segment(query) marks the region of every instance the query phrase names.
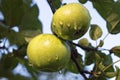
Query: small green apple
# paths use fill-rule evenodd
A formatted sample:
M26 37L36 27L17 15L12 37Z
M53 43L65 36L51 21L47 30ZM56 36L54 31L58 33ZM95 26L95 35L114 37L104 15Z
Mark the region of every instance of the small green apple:
M80 45L85 46L89 46L89 42L87 38L83 38L79 40L78 43Z

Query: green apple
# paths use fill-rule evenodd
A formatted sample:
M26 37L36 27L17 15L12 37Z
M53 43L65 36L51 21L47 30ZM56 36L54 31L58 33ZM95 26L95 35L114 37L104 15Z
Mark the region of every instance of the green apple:
M52 28L53 34L54 32L57 36L62 38L66 40L74 40L79 38L83 36L87 31L89 27L90 23L91 17L88 10L83 5L79 3L71 3L66 5L65 5L59 8L54 14L52 20Z
M80 45L85 46L89 46L89 42L87 38L83 38L79 40L78 43Z
M37 36L32 39L29 43L27 49L27 53L28 59L31 64L33 64L33 66L41 70L42 71L49 72L53 72L58 71L65 67L68 62L69 62L71 54L70 48L68 44L67 44L63 41L59 39L59 38L52 34L41 34Z

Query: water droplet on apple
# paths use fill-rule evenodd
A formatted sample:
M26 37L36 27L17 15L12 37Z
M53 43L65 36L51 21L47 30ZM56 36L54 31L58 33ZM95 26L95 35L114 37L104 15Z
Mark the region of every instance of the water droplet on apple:
M55 23L53 23L53 26L55 26Z
M63 22L60 21L59 23L62 27L63 26Z
M75 22L74 27L74 29L77 30L78 28L77 24Z
M70 27L70 24L67 24L67 27Z
M59 59L59 57L57 55L55 59L56 59L57 62Z

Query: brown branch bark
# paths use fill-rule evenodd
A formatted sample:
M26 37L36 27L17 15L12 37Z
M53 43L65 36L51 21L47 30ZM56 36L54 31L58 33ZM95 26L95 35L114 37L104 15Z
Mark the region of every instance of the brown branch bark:
M78 61L76 60L76 56L78 53L76 52L78 51L72 48L71 53L72 51L71 58L75 64L79 72L84 78L86 80L88 79L84 73L84 72L80 66L79 65Z

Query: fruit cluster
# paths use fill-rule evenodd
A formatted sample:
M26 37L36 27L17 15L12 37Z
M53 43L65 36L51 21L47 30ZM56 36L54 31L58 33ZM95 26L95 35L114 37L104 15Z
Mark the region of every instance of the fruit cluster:
M70 46L64 41L60 39L69 40L74 40L79 38L84 35L87 31L88 30L91 18L88 11L82 4L78 3L71 3L66 5L65 5L59 8L54 14L52 20L52 31L54 34L41 34L33 38L29 43L27 49L27 53L28 59L31 64L33 64L34 67L38 68L42 71L52 72L61 70L63 68L67 65L70 60L71 55L71 51ZM54 35L55 33L57 35Z

